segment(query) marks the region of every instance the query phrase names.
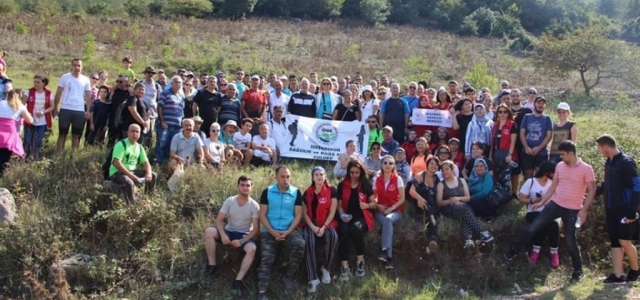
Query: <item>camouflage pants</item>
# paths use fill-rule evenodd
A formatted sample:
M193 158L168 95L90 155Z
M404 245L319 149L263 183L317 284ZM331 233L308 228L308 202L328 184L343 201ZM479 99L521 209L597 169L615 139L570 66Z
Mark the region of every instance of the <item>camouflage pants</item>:
M284 242L278 242L272 235L267 232L261 232L260 252L261 258L258 277L259 278L258 287L260 292L266 291L269 283L272 267L278 253L278 249L285 245L289 259L288 267L286 272L286 276L293 277L304 259L305 243L304 237L298 228L289 234Z

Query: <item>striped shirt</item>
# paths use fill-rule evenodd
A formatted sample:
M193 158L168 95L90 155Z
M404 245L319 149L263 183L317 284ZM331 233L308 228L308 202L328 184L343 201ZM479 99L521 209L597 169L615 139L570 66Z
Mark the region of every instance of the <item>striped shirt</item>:
M181 124L183 116L185 103L184 95L180 93L176 94L170 89L162 92L157 101L158 107L162 108L162 116L165 123L170 127L181 127Z
M572 167L561 161L556 167L554 178L554 181L558 182L555 192L552 198L555 203L564 208L574 210L578 210L582 208L584 196L586 192L588 183L595 183L595 177L593 168L579 159Z
M220 125L223 126L227 121L232 120L239 123L241 119L241 102L236 99L229 99L225 94L221 100L219 113L218 118Z

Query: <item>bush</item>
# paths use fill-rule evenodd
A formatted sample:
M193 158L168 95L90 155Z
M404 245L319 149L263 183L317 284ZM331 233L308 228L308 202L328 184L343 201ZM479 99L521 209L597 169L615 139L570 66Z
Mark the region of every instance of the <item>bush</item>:
M15 0L0 0L0 13L14 13L18 12L19 7L16 3Z
M103 1L101 1L91 5L86 11L87 14L101 16L108 16L113 14L113 7L110 3Z
M145 17L149 16L150 12L150 5L152 4L146 1L138 0L128 0L124 5L124 7L127 13L130 17Z
M497 77L489 73L487 63L481 64L474 64L471 70L465 74L464 78L470 82L473 86L479 89L481 88L488 87L492 90L496 87L499 81Z
M373 25L377 25L385 23L386 19L389 14L389 0L360 0L360 8L359 10L363 18L368 24Z
M229 18L233 20L238 19L244 18L246 14L250 14L253 10L258 0L227 0L223 2L221 9L221 13L225 18Z
M390 12L388 17L388 21L392 23L403 24L409 24L413 23L418 16L419 11L418 11L417 7L423 5L422 1L412 0L389 0Z
M213 6L211 2L207 0L173 0L168 2L166 14L169 15L180 15L187 16L200 17L210 13L213 11Z

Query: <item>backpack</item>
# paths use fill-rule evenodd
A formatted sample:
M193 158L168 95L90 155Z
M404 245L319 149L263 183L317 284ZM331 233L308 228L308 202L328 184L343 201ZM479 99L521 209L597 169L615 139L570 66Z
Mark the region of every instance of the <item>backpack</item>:
M105 161L102 165L103 180L110 180L109 171L112 163L113 153L114 146L113 148L109 149ZM126 144L124 139L123 139L119 141L120 144L121 142L123 147L126 147Z
M127 107L126 101L124 101L118 106L115 112L115 116L114 120L116 128L120 128L122 126L123 120L123 113L124 111Z

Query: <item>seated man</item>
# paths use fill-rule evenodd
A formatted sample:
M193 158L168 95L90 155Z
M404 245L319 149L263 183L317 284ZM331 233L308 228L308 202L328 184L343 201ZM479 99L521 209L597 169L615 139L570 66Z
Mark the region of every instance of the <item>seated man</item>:
M245 254L239 270L232 284L232 289L240 298L242 291L242 280L252 264L254 259L257 247L253 240L258 234L260 229L259 220L259 203L250 197L252 186L251 178L243 175L238 178L237 185L239 194L226 199L223 204L216 219L216 226L207 228L205 232L205 248L208 260L206 271L208 275L213 276L221 269L216 264L216 245L215 241L219 241L224 245L240 250ZM224 222L227 219L226 227Z
M195 122L191 119L184 119L182 123L182 131L172 137L170 148L170 157L172 161L170 165L181 164L194 164L196 163L202 165L204 160L204 154L203 150L204 144L202 140L194 130Z
M276 143L274 139L269 136L269 128L267 124L264 123L259 126L259 135L254 136L252 141L253 157L250 162L251 165L256 167L263 166L275 165L277 161Z
M244 118L241 122L241 126L240 131L238 131L233 134L233 138L235 149L237 149L242 153L243 157L242 163L245 165L249 164L253 156L253 152L251 149L251 145L252 137L251 132L253 125L252 119L248 118Z
M236 122L237 121L229 120L222 127L222 131L217 140L225 144L225 158L230 161L233 159L240 163L243 161L243 156L240 150L236 149L233 137L234 133L239 129Z
M144 149L141 144L137 143L141 133L141 127L136 124L131 124L128 129L127 134L127 138L120 141L114 146L112 156L112 163L109 170L109 174L111 181L123 187L125 200L130 204L136 202L135 193L136 189L135 185L139 183L145 183L145 192L152 193L155 187L157 174L151 171L151 166L148 160ZM136 169L142 164L143 169Z

